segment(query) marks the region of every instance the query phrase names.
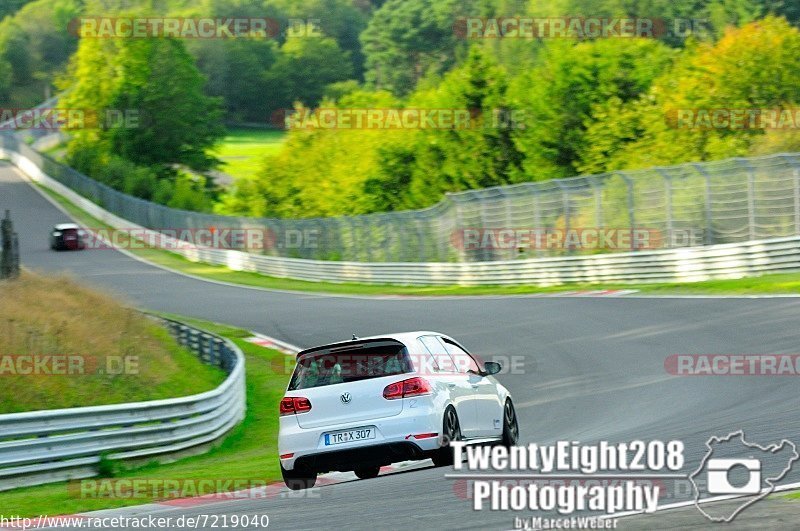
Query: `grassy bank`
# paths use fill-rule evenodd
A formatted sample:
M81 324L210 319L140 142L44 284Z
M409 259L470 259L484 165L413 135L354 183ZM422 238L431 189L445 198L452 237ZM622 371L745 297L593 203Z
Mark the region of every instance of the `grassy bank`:
M532 285L508 286L432 286L428 287L387 285L372 285L349 283L316 282L270 277L255 273L236 271L220 266L192 262L175 253L155 249L133 250L139 256L153 263L184 273L207 279L260 288L320 293L362 295L436 296L553 294L578 291L630 289L653 295L731 295L788 294L800 294L800 272L763 275L759 277L686 283L630 284L615 283L595 284L583 283L544 287ZM43 187L39 187L66 209L72 217L91 228L110 228L102 222L91 216L60 195Z
M254 345L242 339L251 335L247 331L194 319L170 316L193 326L228 337L242 349L246 358L247 392L247 412L244 421L232 431L220 445L206 454L163 465L152 464L133 469L118 469L112 477L120 479L165 480L250 480L270 483L281 479L277 455L278 405L288 379L285 369L287 355ZM133 499L104 498L100 499L85 499L80 497L79 490L68 482L0 492L0 516L31 516L41 514L74 514L80 512L142 504L154 501L152 497L144 496Z
M223 161L220 170L234 177L242 177L246 178L255 176L262 166L264 157L278 151L283 144L285 137L285 132L281 130L260 129L252 128L232 128L217 146L210 153Z
M124 307L109 296L82 287L66 277L47 278L25 272L17 281L3 283L0 301L0 383L4 391L0 394L0 413L5 413L151 400L194 394L213 389L225 379L222 371L202 364L191 352L179 346L162 327L134 310ZM38 367L33 365L35 358L42 362Z

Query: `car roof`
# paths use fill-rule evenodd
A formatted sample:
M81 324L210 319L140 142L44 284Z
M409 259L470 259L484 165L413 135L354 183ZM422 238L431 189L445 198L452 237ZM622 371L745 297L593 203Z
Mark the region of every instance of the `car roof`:
M366 341L393 340L404 344L409 347L418 337L426 335L435 335L449 337L442 333L430 331L413 331L409 332L403 332L378 335L363 337L359 337L355 340L352 339L313 347L302 351L298 353L298 357L311 351L322 350L333 347L342 347L351 344L355 345L360 344Z
M59 224L55 225L54 229L57 230L80 229L80 228L77 224L71 223L65 223L63 224Z

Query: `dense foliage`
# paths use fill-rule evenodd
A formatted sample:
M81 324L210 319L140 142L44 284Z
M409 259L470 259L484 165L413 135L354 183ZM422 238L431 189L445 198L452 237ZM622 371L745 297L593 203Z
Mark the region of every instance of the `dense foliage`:
M721 6L706 5L709 21L703 33L689 36L664 35L662 39L620 39L526 41L509 39L473 42L462 59L457 49L437 66L421 55L419 68L403 68L402 72L427 72L418 79L367 77L366 87L322 104L342 108L377 107L479 108L481 118L470 130L291 130L285 150L267 161L258 179L240 182L219 208L223 212L246 212L253 215L297 217L313 215L355 214L431 206L446 192L625 169L788 151L800 150L799 127L781 129L675 127L674 117L679 110L712 109L794 109L800 99L800 32L784 18L770 15L750 1L726 16ZM486 123L496 113L521 117L514 123ZM670 7L684 15L692 12L679 1ZM376 68L381 59L367 53L367 65ZM364 33L365 47L376 40L368 31ZM455 63L443 73L436 69L450 61ZM387 1L383 9L400 8Z
M135 128L111 126L74 133L66 152L71 165L129 193L182 208L268 216L309 216L363 213L430 206L452 191L639 167L800 149L800 141L794 129L674 127L680 110L718 108L794 108L800 98L800 6L782 0L451 0L17 0L5 3L0 24L0 100L19 107L39 102L57 86L68 91L65 104L96 109L137 108L142 122ZM217 162L207 154L222 133L221 123L274 125L291 108L304 112L309 109L466 109L471 116L469 128L332 129L305 127L289 130L284 150L266 159L256 177L241 178L220 195L203 175ZM204 39L78 39L68 30L70 19L98 14L122 16L268 17L282 30L270 38ZM654 38L464 38L464 17L564 17L629 17L664 21Z

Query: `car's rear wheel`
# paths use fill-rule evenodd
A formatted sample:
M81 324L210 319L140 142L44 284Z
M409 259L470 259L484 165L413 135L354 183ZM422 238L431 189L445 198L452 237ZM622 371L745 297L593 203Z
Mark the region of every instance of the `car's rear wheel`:
M507 399L505 403L504 412L503 437L502 440L503 445L507 447L513 446L517 444L519 437L519 426L515 409L511 400Z
M373 467L366 467L358 468L354 470L355 475L360 479L369 479L374 478L378 476L380 471L380 466L375 466Z
M450 406L446 409L444 416L442 432L443 446L431 457L436 467L453 465L454 457L453 452L449 445L450 441L456 441L461 440L462 436L458 417L454 407Z
M287 470L281 466L282 475L286 486L292 490L301 490L311 488L315 485L317 477L317 473L301 469Z

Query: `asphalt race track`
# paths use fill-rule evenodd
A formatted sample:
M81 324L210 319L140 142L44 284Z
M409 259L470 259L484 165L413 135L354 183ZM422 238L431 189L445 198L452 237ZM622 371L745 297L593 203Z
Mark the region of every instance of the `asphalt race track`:
M454 336L481 356L524 356L524 371L499 378L512 391L521 423L521 443L564 440L621 442L636 439L682 439L686 444L687 470L696 468L709 436L744 429L749 439L764 444L786 438L800 442L797 379L790 377L677 377L666 373L663 360L671 354L797 353L800 349L800 298L770 298L500 297L452 299L386 298L371 299L283 293L224 286L184 277L144 264L112 250L54 253L47 248L50 227L68 219L4 163L0 163L0 212L11 208L24 266L50 274L65 272L92 286L112 291L136 306L228 323L261 332L303 347L360 335L430 328ZM514 513L473 511L461 485L444 477L446 469L428 468L322 487L314 499L283 497L226 502L193 508L159 507L158 516L189 514L268 514L273 529L374 529L378 528L511 529ZM680 525L708 525L698 512ZM800 482L799 466L782 483ZM651 523L664 522L658 514Z

